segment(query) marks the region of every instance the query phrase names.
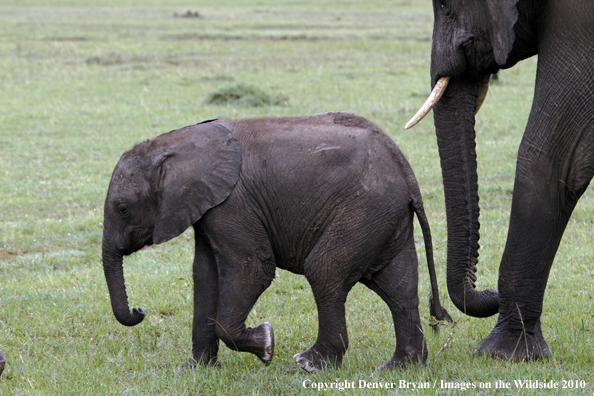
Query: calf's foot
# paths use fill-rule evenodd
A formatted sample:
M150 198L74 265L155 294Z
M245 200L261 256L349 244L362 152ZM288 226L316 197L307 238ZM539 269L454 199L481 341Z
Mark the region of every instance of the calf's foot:
M268 365L272 361L274 353L274 336L272 327L270 323L266 322L254 328L243 328L234 332L227 332L224 326L219 324L217 331L217 335L230 349L242 352L250 352L257 356L264 364Z
M250 352L254 353L265 365L269 365L273 358L274 352L274 335L272 326L269 322L265 322L253 329L253 338L254 342L257 346L254 350Z
M342 358L343 354L334 355L332 354L324 354L319 352L316 348L312 347L301 353L294 355L294 359L301 368L308 372L321 372L324 368L329 366L340 367L342 366Z

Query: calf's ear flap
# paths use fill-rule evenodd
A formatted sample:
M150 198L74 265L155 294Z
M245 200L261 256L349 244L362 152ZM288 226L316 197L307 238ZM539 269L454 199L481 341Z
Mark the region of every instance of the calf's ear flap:
M161 135L151 141L155 151L159 153L155 170L156 176L154 185L157 199L157 215L153 233L153 242L157 244L167 241L179 235L202 217L205 212L223 202L231 193L239 177L242 161L240 144L229 130L220 124L206 123L187 127Z
M513 48L515 37L514 26L517 22L519 13L517 7L518 0L487 0L487 4L489 12L490 28L490 36L493 48L495 60L500 65L504 65L507 61L509 55Z

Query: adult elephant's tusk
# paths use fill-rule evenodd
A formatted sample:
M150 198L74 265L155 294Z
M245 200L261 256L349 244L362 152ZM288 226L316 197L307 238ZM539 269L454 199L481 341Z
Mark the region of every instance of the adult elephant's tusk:
M482 105L486 98L489 89L489 85L491 77L490 73L484 79L479 87L478 91L478 95L476 105L475 116L479 111Z
M405 129L409 129L415 125L425 117L437 103L445 91L447 87L451 77L442 77L438 80L429 97L421 108L410 121L406 124Z

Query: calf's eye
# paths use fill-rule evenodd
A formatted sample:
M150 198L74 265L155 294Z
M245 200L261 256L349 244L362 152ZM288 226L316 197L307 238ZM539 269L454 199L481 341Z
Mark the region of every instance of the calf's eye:
M120 215L123 216L127 216L128 214L128 207L125 205L121 205L121 204L117 206L117 210Z

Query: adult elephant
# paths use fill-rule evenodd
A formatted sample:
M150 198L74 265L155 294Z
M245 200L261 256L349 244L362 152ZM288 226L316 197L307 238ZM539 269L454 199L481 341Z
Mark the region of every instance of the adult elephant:
M544 294L550 270L563 233L575 205L586 189L594 173L594 2L579 0L434 0L434 27L431 62L432 94L425 105L406 127L413 125L434 106L434 117L444 183L448 230L447 284L451 299L460 310L471 316L486 317L499 312L499 319L491 334L478 346L476 353L515 359L549 357L550 350L542 335L540 322ZM479 214L475 143L475 114L486 94L489 75L536 54L538 58L535 93L531 112L519 150L508 235L499 270L498 290L477 291L474 284L479 244Z

